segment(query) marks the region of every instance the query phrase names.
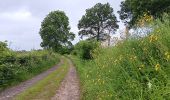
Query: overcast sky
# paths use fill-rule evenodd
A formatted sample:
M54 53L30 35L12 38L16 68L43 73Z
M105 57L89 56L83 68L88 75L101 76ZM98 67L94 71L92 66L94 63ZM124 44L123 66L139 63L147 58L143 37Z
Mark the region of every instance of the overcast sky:
M86 8L90 8L93 6L97 3L104 3L109 2L114 9L114 11L117 17L118 17L117 10L121 9L120 8L119 5L122 0L0 0L0 41L4 41L7 40L10 44L10 48L14 49L15 50L25 50L38 49L42 47L40 47L41 39L38 33L39 33L40 26L42 21L45 17L50 11L59 10L60 10L64 11L69 18L71 29L71 31L77 34L78 32L77 26L78 22L85 13ZM78 35L73 43L75 43L79 41ZM120 28L123 28L123 24L120 23Z

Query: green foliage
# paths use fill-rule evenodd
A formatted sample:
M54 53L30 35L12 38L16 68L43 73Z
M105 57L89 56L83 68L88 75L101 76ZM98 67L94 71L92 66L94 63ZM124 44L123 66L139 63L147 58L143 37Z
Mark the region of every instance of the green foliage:
M142 38L132 39L128 39L118 44L114 47L110 48L100 48L100 53L98 49L93 53L94 57L94 60L87 61L83 61L76 57L72 57L74 62L80 75L82 94L82 99L85 100L169 100L170 98L170 21L168 15L167 17L156 21L152 32L147 36Z
M78 27L80 31L79 30L79 34L81 37L86 36L90 37L92 39L97 39L97 41L105 40L109 35L110 37L110 33L114 33L117 29L119 27L117 23L118 22L116 18L116 17L113 12L113 8L111 7L109 3L103 4L99 3L97 4L93 7L89 9L86 10L86 14L82 16L81 20L79 22Z
M92 52L93 54L94 48L95 50L98 46L99 48L99 43L96 41L94 41L90 40L92 41L86 40L85 41L81 41L75 45L75 47L73 53L77 55L82 59L89 60L87 59L92 59L93 57Z
M124 23L129 25L131 27L135 25L138 20L143 14L147 12L155 18L160 18L163 14L164 12L169 13L170 9L170 1L168 0L140 0L141 1L135 0L124 0L126 1L122 1L120 6L121 8L120 12L119 10L118 12L120 16L120 19L124 21Z
M8 57L9 58L11 58L13 56L12 53L12 51L11 53L7 46L7 43L5 42L1 42L0 40L0 64L1 64L7 60L10 60L8 59L3 59Z
M0 51L3 51L9 48L7 48L7 43L5 42L1 42L0 40Z
M6 43L2 43L1 42L1 45L1 51L3 47L3 50L0 55L0 90L9 86L12 85L16 84L30 78L47 69L53 65L60 60L58 55L48 51L39 51L21 52L15 52L8 49Z
M61 52L62 50L62 48L68 47L72 45L71 41L74 40L75 35L71 32L70 33L69 20L68 18L63 11L52 11L54 12L50 12L43 21L41 25L41 28L39 33L43 41L41 44L41 46L47 49L52 49L57 52Z
M62 49L59 50L59 53L62 54L70 54L72 51L74 47L73 45L68 46L70 47L66 46L63 46Z

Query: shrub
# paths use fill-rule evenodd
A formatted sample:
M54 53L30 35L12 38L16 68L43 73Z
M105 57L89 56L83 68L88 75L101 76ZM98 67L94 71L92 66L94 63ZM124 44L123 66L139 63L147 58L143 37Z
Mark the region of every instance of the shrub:
M99 43L97 41L87 40L85 41L81 41L75 45L75 49L74 49L73 53L78 55L80 58L86 60L94 58L93 57L92 53L98 46L99 48Z

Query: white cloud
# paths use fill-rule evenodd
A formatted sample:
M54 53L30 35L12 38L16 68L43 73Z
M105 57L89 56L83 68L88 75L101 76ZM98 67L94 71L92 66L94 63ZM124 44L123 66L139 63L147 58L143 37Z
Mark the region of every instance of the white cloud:
M19 19L19 21L23 20L27 20L32 17L31 11L30 13L28 10L24 9L19 9L21 10L10 12L1 12L0 14L0 18L3 19L15 20L18 21Z
M40 27L41 21L41 19L32 14L30 11L22 7L19 8L15 10L0 12L0 28L1 26L0 33L0 41L2 41L6 40L10 43L13 43L9 46L13 49L16 50L22 50L22 49L26 50L30 50L34 48L38 49L40 48L40 44L41 40L39 35L38 32Z

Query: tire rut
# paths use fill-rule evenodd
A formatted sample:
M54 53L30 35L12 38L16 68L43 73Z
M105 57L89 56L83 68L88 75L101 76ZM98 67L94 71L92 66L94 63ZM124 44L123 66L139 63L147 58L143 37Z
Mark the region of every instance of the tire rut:
M79 79L77 75L75 67L74 68L73 64L71 60L68 60L69 62L70 67L68 72L61 84L59 88L56 92L56 94L54 97L53 96L51 100L80 100L80 88Z

